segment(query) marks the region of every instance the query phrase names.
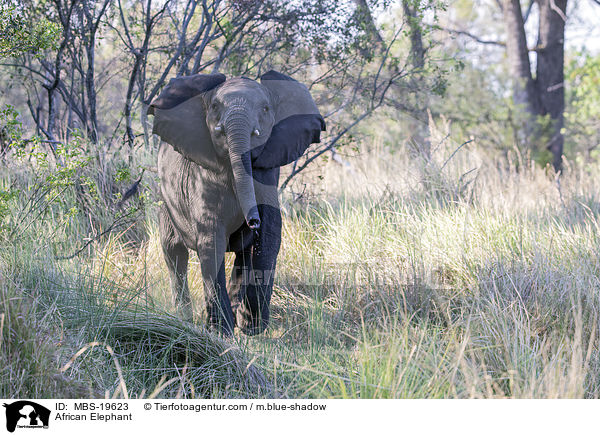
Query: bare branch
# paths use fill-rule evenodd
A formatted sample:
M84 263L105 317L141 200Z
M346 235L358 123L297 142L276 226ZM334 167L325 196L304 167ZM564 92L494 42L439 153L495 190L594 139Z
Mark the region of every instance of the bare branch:
M556 5L555 0L550 0L550 5L551 9L555 11L561 18L565 23L567 20L566 14Z
M501 41L483 39L467 31L442 27L437 26L439 29L451 34L462 35L460 36L465 36L477 42L482 44L499 46L504 47L507 45Z

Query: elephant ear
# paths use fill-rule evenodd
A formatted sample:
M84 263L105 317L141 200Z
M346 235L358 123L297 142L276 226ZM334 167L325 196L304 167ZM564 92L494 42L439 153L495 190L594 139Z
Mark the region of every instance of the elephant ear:
M173 78L156 99L152 101L147 113L154 116L153 133L159 135L162 140L170 144L185 157L210 170L216 170L217 155L206 122L206 115L203 98L204 93L211 90L225 81L226 77L222 74L198 74L192 76Z
M273 105L275 112L275 123L270 136L264 145L252 150L252 167L261 168L269 169L286 165L298 159L306 150L311 143L320 143L320 132L325 130L325 122L319 111L306 86L291 78L278 72L271 70L260 77L262 85L268 89L273 99Z

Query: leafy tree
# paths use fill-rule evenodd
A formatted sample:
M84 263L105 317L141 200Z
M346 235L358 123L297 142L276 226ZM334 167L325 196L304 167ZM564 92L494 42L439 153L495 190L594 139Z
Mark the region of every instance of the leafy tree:
M38 21L33 19L26 14L22 7L9 0L0 0L0 57L10 57L25 53L39 54L40 51L48 49L54 48L60 29L58 25L47 20Z
M597 157L600 140L600 55L593 56L577 54L566 65L567 95L567 109L565 113L565 125L566 135L569 139L566 145L570 151L583 153L587 157Z
M441 7L437 0L407 0L396 11L389 0L300 0L292 2L284 0L148 0L141 2L130 0L48 0L42 3L32 0L20 0L31 14L57 24L61 30L57 49L40 58L24 56L8 65L24 80L27 96L27 106L38 129L51 143L69 137L70 131L82 130L95 144L105 139L108 147L116 136L123 133L124 143L133 146L136 138L143 135L149 146L150 133L145 110L171 77L200 73L222 72L229 76L256 77L273 68L293 76L309 86L317 97L327 119L329 141L314 147L294 169L292 177L322 155L340 146L349 132L378 108L386 106L424 121L427 98L420 96L443 88L441 61L431 62L429 28L422 25L425 14L435 15ZM403 15L402 19L379 24L374 18L383 10Z

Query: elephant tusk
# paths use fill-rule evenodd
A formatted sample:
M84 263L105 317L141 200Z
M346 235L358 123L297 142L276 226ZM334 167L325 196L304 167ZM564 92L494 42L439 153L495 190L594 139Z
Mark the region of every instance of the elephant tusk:
M258 129L254 129L256 130L253 130L252 135L256 136L260 136L260 131Z

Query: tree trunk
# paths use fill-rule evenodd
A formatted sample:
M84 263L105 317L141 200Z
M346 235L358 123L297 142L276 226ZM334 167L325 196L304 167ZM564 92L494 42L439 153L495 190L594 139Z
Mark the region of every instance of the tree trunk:
M128 143L130 148L134 146L135 135L133 131L132 123L132 119L131 112L132 114L133 96L135 83L143 58L142 52L138 54L135 54L135 60L133 68L129 79L125 103L124 114L125 119L126 123L126 135Z
M402 0L403 14L404 21L408 26L410 30L410 62L416 73L411 77L412 87L418 90L423 79L423 69L425 66L425 57L426 51L423 44L421 17L419 13L419 3L412 0ZM431 156L430 142L427 138L428 128L428 117L427 113L428 101L428 96L426 92L414 92L415 98L415 110L408 122L408 127L410 135L409 142L416 152L429 160Z
M529 116L525 123L525 133L527 140L533 139L538 145L545 144L552 155L552 162L557 173L562 169L563 138L561 131L563 126L564 100L564 35L567 0L536 0L539 8L539 34L538 38L536 75L535 80L532 75L523 17L519 0L501 0L507 33L506 43L510 74L513 80L513 101L524 108ZM539 116L549 116L550 120L549 128L539 121Z
M538 115L539 109L539 105L536 93L535 84L532 76L525 31L523 17L519 0L503 0L503 11L507 34L506 45L509 64L509 69L513 82L513 99L515 104L520 105L532 116Z
M82 10L85 17L85 21L82 20L81 27L87 60L87 70L85 74L85 87L87 94L89 109L89 119L88 134L93 143L98 142L97 99L95 77L95 54L96 34L101 20L111 0L104 0L103 5L102 3L96 16L97 5L93 2L89 4L85 2L82 3Z
M423 45L422 36L421 19L418 13L418 5L413 5L414 1L407 0L403 0L402 3L404 17L404 21L408 24L410 31L410 59L414 68L423 68L425 65L425 50Z
M539 116L549 116L551 123L548 130L544 132L547 136L548 150L553 154L553 165L556 171L560 171L562 167L562 159L564 138L561 132L564 122L565 97L564 92L564 37L567 0L537 0L540 12L536 76L536 86L540 102Z

